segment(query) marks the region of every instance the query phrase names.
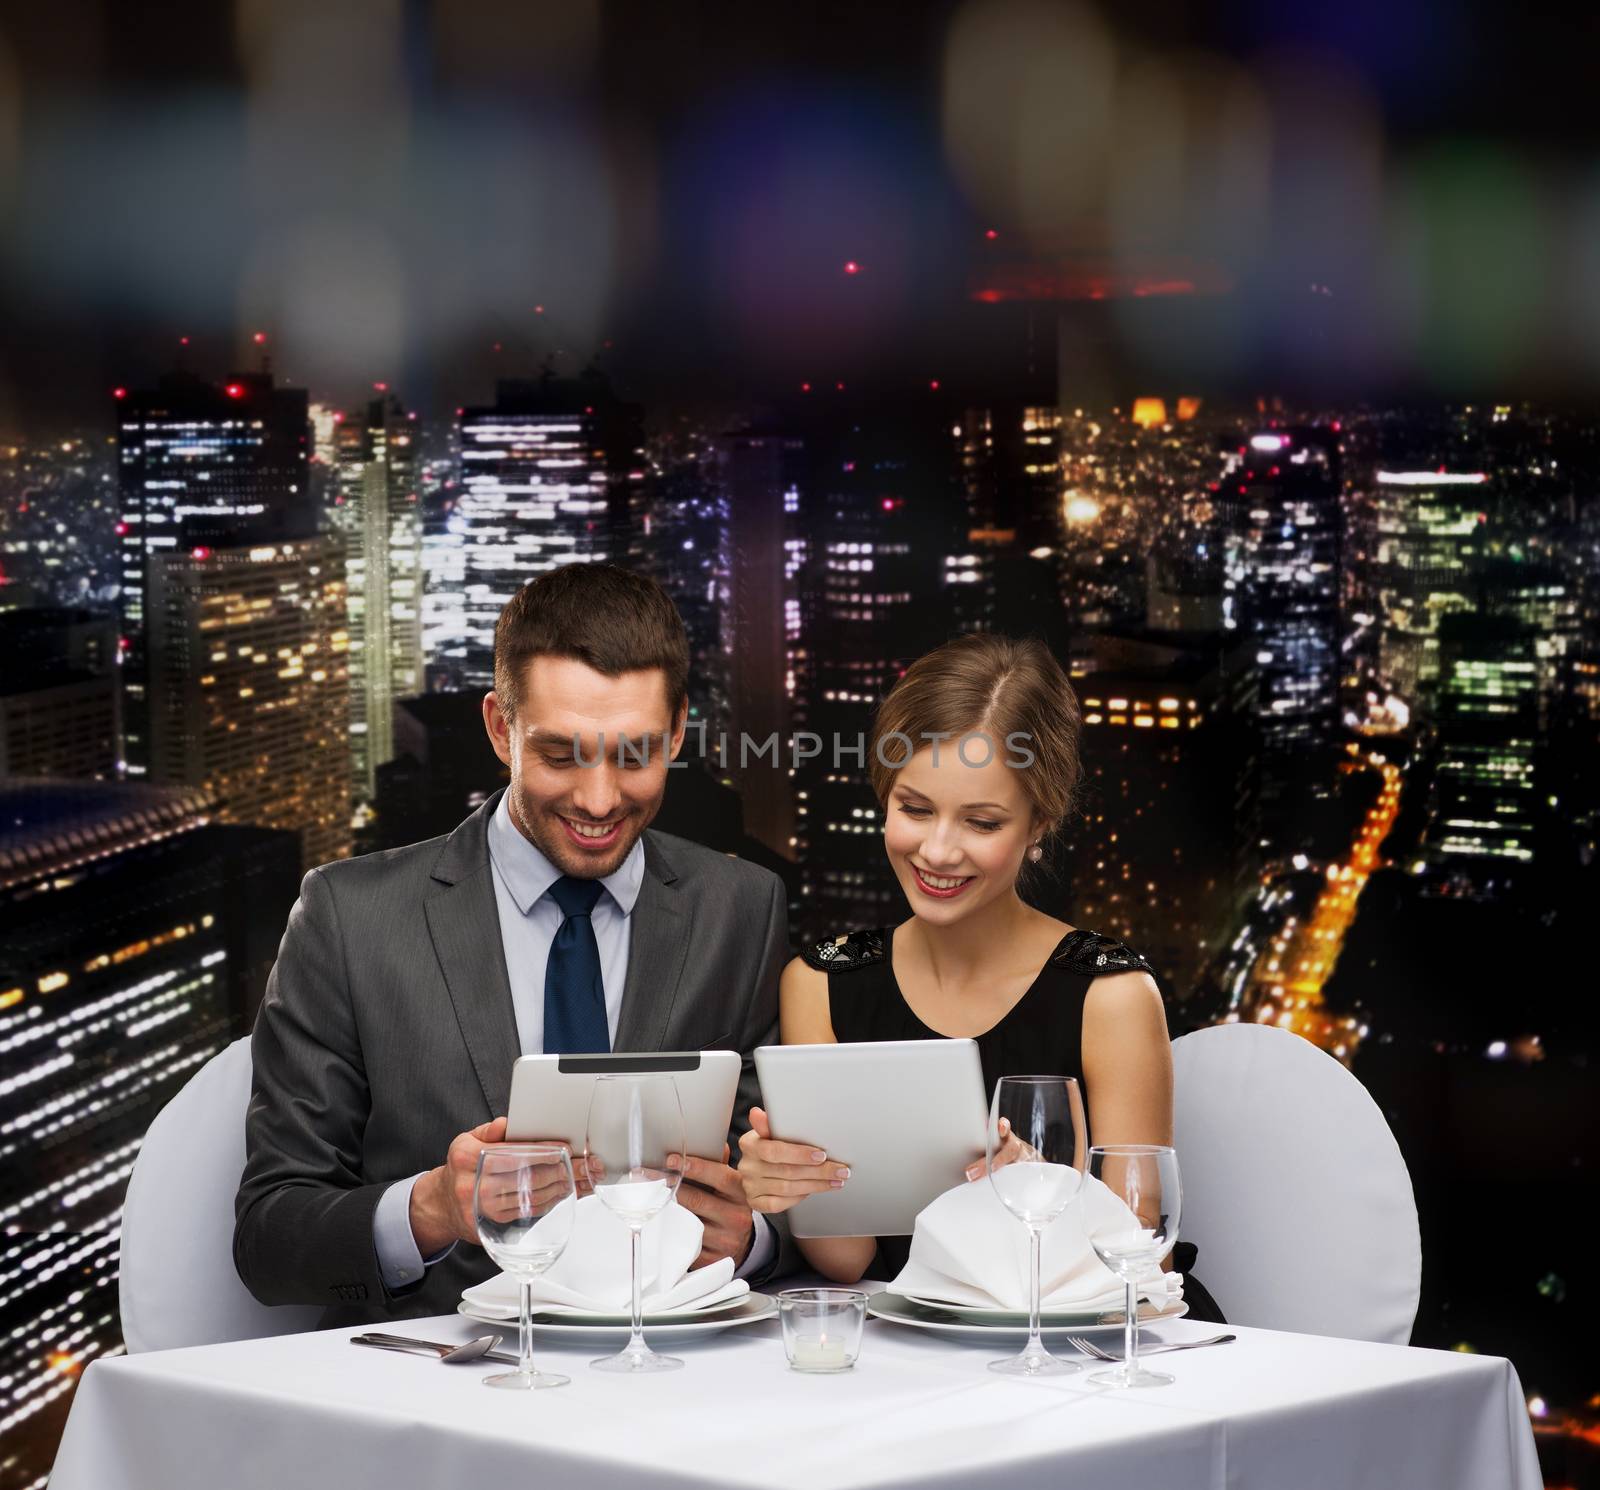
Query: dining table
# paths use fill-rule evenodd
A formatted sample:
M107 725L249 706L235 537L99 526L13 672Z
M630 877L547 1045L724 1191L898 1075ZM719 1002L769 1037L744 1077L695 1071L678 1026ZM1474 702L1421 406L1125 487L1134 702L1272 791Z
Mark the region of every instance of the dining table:
M692 1485L790 1490L1083 1485L1105 1490L1364 1490L1387 1486L1447 1486L1454 1490L1534 1490L1542 1483L1522 1386L1506 1358L1230 1326L1231 1343L1161 1355L1170 1386L1117 1390L1089 1380L1097 1365L1058 1339L1049 1345L1087 1368L1062 1376L1022 1378L989 1372L988 1360L1016 1351L1017 1340L953 1338L869 1317L857 1364L838 1374L807 1374L789 1368L776 1320L656 1344L685 1359L684 1370L628 1378L589 1370L589 1361L615 1347L539 1332L535 1363L573 1378L569 1387L531 1392L486 1391L481 1378L505 1367L481 1361L466 1365L351 1345L351 1327L99 1359L84 1369L49 1483L52 1490L273 1490L324 1485L344 1490L435 1490L442 1485L528 1485L544 1490L684 1490ZM382 1329L444 1343L463 1343L490 1328L458 1315L392 1321ZM1144 1345L1214 1337L1218 1326L1177 1318L1143 1330ZM1119 1352L1119 1334L1094 1337ZM500 1328L515 1349L516 1324Z

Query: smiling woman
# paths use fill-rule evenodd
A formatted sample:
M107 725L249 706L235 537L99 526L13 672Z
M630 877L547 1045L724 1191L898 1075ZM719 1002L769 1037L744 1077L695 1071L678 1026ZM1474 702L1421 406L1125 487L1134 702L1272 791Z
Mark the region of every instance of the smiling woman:
M814 945L788 965L780 985L783 1043L973 1038L990 1087L1002 1076L1044 1071L1081 1080L1095 1143L1171 1143L1172 1077L1164 1010L1149 964L1137 952L1105 936L1072 926L1023 902L1017 885L1071 811L1079 779L1079 708L1069 680L1044 643L985 634L959 637L915 662L878 708L869 753L873 784L885 814L884 847L914 914L898 927L860 929ZM738 1171L754 1210L785 1211L807 1194L849 1183L848 1168L815 1155L808 1144L774 1141L764 1113L756 1109ZM907 1259L906 1238L847 1237L804 1239L798 1245L815 1268L838 1281L894 1276ZM1191 1286L1190 1313L1215 1317L1203 1290Z

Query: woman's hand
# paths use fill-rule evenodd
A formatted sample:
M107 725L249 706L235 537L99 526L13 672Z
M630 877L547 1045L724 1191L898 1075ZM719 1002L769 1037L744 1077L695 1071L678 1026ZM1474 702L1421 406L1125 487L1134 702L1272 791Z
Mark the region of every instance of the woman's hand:
M741 1157L737 1172L752 1212L771 1214L788 1210L807 1196L842 1187L849 1178L849 1167L829 1160L825 1152L809 1145L774 1140L771 1136L770 1123L764 1110L757 1107L750 1109L750 1130L740 1138Z
M1032 1154L1037 1159L1037 1153L1013 1133L1008 1118L1000 1118L999 1123L999 1134L1001 1141L992 1159L992 1167L997 1169L1018 1161ZM984 1178L990 1171L990 1162L985 1158L976 1161L965 1170L967 1181L974 1181Z

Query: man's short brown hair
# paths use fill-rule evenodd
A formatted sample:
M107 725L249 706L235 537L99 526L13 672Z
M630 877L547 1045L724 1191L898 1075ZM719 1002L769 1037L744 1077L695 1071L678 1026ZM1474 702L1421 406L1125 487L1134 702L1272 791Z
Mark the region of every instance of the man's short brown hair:
M516 715L528 663L538 655L573 658L608 677L657 668L664 673L670 719L675 719L686 698L689 661L688 642L681 617L665 589L654 580L612 564L568 564L529 581L506 603L496 623L494 646L494 682L500 707L509 719Z

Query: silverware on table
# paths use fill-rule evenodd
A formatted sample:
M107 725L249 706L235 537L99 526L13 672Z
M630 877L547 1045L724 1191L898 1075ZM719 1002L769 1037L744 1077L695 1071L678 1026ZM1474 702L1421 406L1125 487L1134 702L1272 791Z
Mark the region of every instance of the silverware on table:
M1233 1334L1225 1334L1196 1341L1141 1344L1138 1352L1141 1359L1147 1355L1219 1345L1234 1342L1238 1337ZM1067 1342L1083 1353L1104 1362L1119 1362L1124 1358L1120 1355L1108 1352L1090 1338L1081 1336L1067 1336Z
M519 1357L495 1349L502 1337L497 1334L481 1336L459 1345L455 1345L380 1333L369 1333L350 1337L351 1343L414 1354L430 1355L446 1364L468 1364L478 1360L519 1365Z

